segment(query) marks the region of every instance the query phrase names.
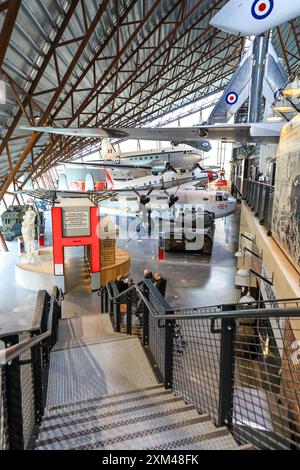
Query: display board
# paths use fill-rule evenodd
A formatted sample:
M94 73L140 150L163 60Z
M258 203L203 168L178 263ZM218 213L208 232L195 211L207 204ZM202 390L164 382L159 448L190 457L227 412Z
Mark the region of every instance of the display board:
M90 207L63 207L63 236L65 237L90 236Z
M300 116L297 116L288 124L283 129L281 135L277 161L273 210L272 221L272 234L284 251L299 272L300 270L300 185Z

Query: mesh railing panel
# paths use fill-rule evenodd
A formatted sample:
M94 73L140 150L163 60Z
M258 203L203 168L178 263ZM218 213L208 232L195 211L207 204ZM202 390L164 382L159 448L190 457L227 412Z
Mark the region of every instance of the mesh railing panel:
M4 367L0 367L0 394L1 392L0 399L0 450L5 450L9 449L9 442L7 416L7 406L6 383L5 372Z
M200 413L208 413L212 420L217 421L218 413L219 391L220 351L220 334L215 334L210 331L211 319L192 319L190 320L176 320L174 331L173 354L173 388L175 393L182 396L186 401L195 405ZM221 327L221 321L215 321L215 328Z
M244 180L243 185L243 195L246 201L260 221L270 232L272 225L272 217L274 197L274 187L267 184L261 183L256 181L248 180Z
M295 448L300 449L300 367L299 342L295 338L299 338L300 330L299 320L262 318L250 321L250 319L238 321L234 343L234 358L235 362L234 377L234 394L232 416L232 424L235 437L242 443L250 442L260 449L288 449Z
M165 339L166 335L165 328L160 328L159 326L158 319L159 315L155 315L153 312L149 312L149 349L163 379L165 382Z
M31 350L30 349L23 353L20 357L20 361L31 361L27 364L22 364L20 368L20 375L22 395L22 406L23 426L23 430L24 448L27 449L34 433L36 423L35 422L35 397L34 382L33 367ZM24 341L30 338L30 333L26 333L19 334L19 340Z

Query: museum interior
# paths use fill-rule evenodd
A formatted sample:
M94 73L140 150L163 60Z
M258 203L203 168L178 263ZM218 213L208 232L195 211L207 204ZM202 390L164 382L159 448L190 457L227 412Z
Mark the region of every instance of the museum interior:
M0 450L108 450L113 451L300 450L300 3L261 0L0 0Z

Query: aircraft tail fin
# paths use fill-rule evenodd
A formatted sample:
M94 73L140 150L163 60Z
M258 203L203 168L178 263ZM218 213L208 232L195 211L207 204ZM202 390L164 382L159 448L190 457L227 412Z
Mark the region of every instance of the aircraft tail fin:
M112 190L110 189L114 189L115 185L115 183L112 177L107 169L106 170L106 177L107 189Z
M109 140L104 138L101 142L101 155L102 159L107 160L111 160L115 159L118 155L118 154L114 149L112 145Z

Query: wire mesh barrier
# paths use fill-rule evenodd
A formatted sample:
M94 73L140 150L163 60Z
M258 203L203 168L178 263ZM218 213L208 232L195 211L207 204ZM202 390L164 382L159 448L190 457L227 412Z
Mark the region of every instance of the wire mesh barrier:
M0 338L2 346L0 353L0 387L1 391L0 414L0 449L20 450L32 448L38 426L43 416L46 398L50 352L57 340L58 332L58 322L61 315L60 292L55 288L51 297L46 291L39 291L33 317L32 328L27 331L19 331L3 334Z
M172 320L173 324L173 359L172 384L174 391L188 402L194 404L201 413L208 413L218 426L227 425L239 443L250 443L260 449L300 449L300 330L299 305L295 300L283 302L279 300L275 303L262 302L244 305L245 311L241 305L223 305L222 309L230 311L214 314L204 313L196 315L177 313ZM168 315L165 319L166 324L172 318Z
M137 284L133 284L126 291L119 293L115 283L112 282L103 287L99 292L101 299L101 311L109 314L115 331L123 333L132 334L138 336L149 358L160 381L163 381L167 387L171 385L168 381L168 374L171 369L170 358L165 354L166 346L166 334L165 329L160 327L158 323L159 316L172 312L171 308L150 280L145 280Z
M300 328L299 299L292 299L254 302L243 304L231 304L189 309L173 310L160 295L149 281L144 281L138 285L131 286L130 290L135 293L131 298L130 313L134 312L133 304L143 305L143 333L139 336L160 380L188 403L195 405L200 413L208 414L217 426L227 426L240 444L249 443L259 449L300 449ZM119 296L122 302L127 302L129 290Z
M272 217L274 197L274 187L270 185L263 183L255 181L249 180L243 180L243 189L242 191L244 198L250 207L254 212L255 216L259 218L260 223L265 226L268 230L269 234L271 234L272 224Z

